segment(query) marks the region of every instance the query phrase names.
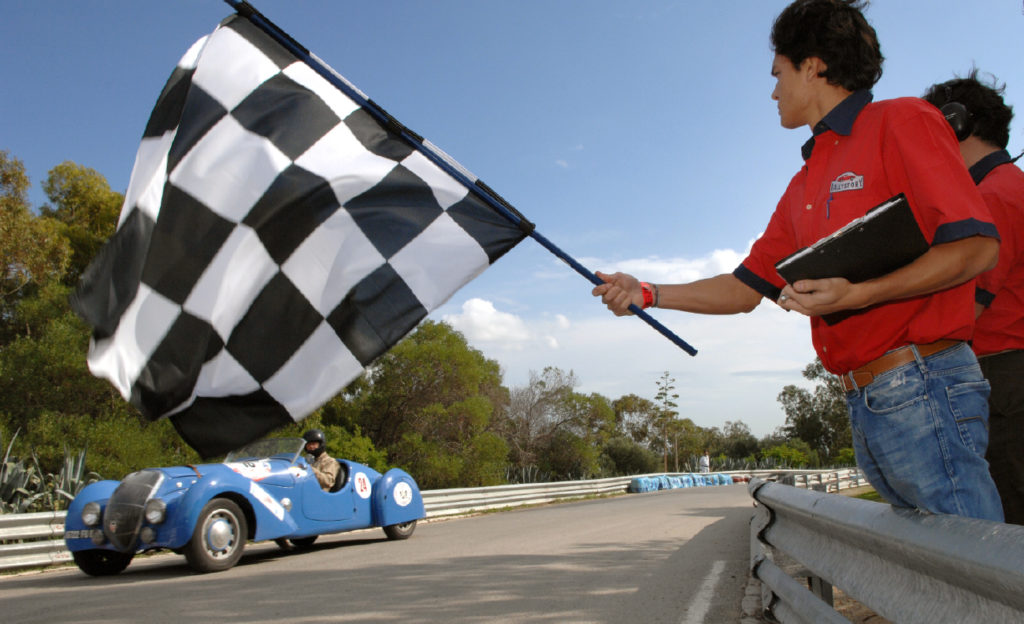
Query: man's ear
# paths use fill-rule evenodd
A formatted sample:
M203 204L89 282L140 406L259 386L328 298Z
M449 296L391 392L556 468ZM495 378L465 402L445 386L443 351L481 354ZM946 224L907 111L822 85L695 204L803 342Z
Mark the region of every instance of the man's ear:
M814 56L805 59L800 68L805 80L811 81L816 78L824 78L824 74L827 69L827 65L821 58Z

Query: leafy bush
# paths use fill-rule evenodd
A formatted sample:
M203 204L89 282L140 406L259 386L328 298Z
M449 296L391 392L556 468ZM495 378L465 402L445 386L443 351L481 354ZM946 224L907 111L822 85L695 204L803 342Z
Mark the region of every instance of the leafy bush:
M149 423L130 413L112 414L102 418L45 412L33 419L32 437L28 441L38 454L40 463L46 470L56 472L60 470L67 454L58 450L57 442L74 441L89 449L88 469L112 479L119 479L130 473L143 468L200 463L200 458L194 451L185 445L167 419Z
M657 471L660 467L659 457L653 452L636 442L624 436L620 436L610 439L602 451L602 460L608 460L607 471L610 476L624 476L651 473Z

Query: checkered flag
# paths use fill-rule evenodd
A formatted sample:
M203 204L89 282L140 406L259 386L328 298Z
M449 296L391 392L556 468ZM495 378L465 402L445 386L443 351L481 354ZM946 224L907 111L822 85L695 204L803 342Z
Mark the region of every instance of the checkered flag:
M526 236L527 228L495 210L494 195L481 195L482 185L463 179L458 165L363 100L343 91L307 61L248 20L236 14L191 47L172 74L145 128L116 232L85 273L71 305L95 329L87 361L93 374L107 379L150 420L169 416L184 440L206 458L221 455L280 426L299 421L336 394L427 315Z

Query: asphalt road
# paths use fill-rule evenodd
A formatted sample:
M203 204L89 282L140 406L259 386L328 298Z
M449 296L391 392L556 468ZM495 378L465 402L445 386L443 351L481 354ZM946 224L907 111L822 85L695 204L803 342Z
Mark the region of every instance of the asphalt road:
M637 494L422 523L408 541L389 542L380 529L323 537L307 551L283 551L271 542L250 544L238 566L223 573L194 574L179 555L163 554L136 558L122 575L92 578L72 567L0 577L0 623L12 623L259 622L364 622L368 623L463 622L738 623L749 558L749 519L753 507L744 484Z

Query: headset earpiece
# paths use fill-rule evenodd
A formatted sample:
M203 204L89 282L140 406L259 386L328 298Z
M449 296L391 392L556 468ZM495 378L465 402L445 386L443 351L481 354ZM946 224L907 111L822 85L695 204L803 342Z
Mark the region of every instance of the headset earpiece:
M952 91L948 83L945 85L945 92L947 103L940 108L941 112L954 131L957 140L962 142L972 134L973 130L973 119L966 107L962 104L953 100Z
M940 108L942 113L954 131L958 141L962 141L971 136L973 129L973 123L970 115L965 106L957 102L949 102Z

